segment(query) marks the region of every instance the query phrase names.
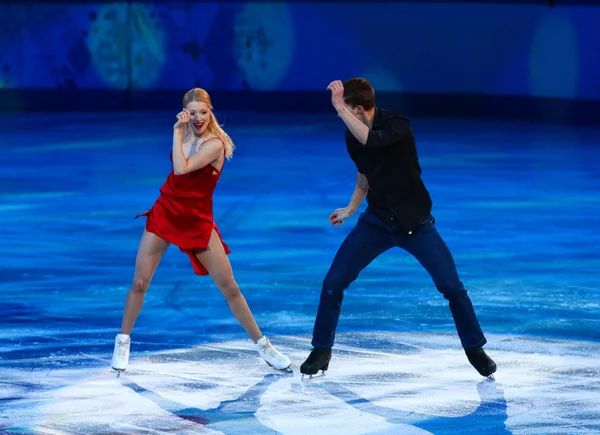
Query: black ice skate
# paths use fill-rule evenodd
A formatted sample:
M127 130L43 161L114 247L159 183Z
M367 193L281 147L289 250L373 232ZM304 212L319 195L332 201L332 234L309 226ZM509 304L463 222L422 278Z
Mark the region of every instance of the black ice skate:
M492 377L492 374L496 372L497 368L496 364L486 353L482 348L471 350L465 351L468 359L471 364L482 376L487 377Z
M301 366L300 370L303 375L310 375L311 379L313 374L317 374L321 369L324 373L328 368L331 357L331 348L314 348L308 357Z

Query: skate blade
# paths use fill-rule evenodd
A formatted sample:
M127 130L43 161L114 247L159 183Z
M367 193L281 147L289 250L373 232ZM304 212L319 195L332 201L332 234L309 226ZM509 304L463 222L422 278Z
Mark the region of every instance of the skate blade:
M311 381L325 376L326 375L325 371L321 371L320 375L319 373L318 373L314 375L310 375L302 374L301 379L302 382L311 382ZM308 379L305 378L308 376Z
M286 368L282 369L278 369L276 368L271 364L265 361L266 364L270 367L280 372L289 373L294 373L292 368L291 367L291 362L290 365Z
M116 371L116 377L118 380L121 376L121 373L125 371L125 369L121 369L111 368Z

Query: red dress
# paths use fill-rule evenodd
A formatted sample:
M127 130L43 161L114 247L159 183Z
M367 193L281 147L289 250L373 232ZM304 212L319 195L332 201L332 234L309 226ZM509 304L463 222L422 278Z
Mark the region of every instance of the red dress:
M212 196L220 176L221 172L210 164L200 169L183 175L175 175L173 169L161 188L159 197L151 209L137 216L147 216L146 230L153 233L180 248L182 252L188 254L196 275L209 275L207 271L196 257L193 252L207 249L213 228L215 229L227 254L231 252L222 239L216 224L213 219L213 205Z

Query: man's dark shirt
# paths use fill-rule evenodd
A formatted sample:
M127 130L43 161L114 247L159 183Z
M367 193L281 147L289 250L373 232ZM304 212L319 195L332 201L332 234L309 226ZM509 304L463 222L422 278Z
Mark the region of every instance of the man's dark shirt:
M368 135L367 143L363 145L354 137L350 131L346 130L346 144L349 155L355 163L359 173L363 174L368 180L369 186L367 201L369 208L385 223L391 226L398 225L407 232L414 230L429 216L432 206L431 198L422 180L415 139L409 120L401 115L376 107L372 128Z

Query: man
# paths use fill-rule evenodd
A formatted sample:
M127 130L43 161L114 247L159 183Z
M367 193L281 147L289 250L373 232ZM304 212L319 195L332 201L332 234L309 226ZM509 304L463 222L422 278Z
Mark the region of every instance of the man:
M434 225L435 221L431 213L432 201L422 179L414 135L408 119L375 106L375 91L367 79L355 78L344 82L334 81L327 88L331 93L332 104L347 127L346 134L347 151L356 165L358 173L355 189L348 206L334 211L329 217L330 225L340 225L357 210L366 195L368 206L340 247L324 280L313 333L312 351L301 367L301 373L311 375L328 369L344 292L366 266L382 253L395 246L402 248L414 256L430 274L437 289L448 301L458 334L469 361L482 376L491 376L496 370L496 365L482 348L486 342L469 297L459 278L452 255Z

